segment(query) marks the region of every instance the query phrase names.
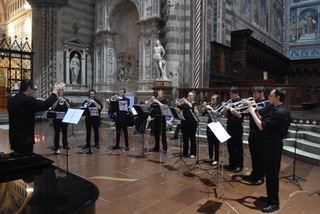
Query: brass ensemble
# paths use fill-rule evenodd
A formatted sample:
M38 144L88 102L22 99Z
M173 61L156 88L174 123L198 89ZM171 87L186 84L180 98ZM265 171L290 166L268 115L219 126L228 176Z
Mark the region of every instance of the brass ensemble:
M268 104L269 100L265 100L267 101L263 101L258 103L252 103L248 105L244 105L236 107L233 109L239 111L241 113L249 113L248 108L251 107L256 108L256 110L263 109L265 106L267 102Z

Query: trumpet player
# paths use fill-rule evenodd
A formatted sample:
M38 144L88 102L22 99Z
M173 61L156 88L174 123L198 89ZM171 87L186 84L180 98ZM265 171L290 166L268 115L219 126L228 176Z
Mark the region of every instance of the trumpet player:
M184 157L188 157L189 147L189 139L191 144L190 149L190 158L193 159L195 158L197 153L196 142L196 138L197 122L192 115L191 110L195 110L193 109L199 104L195 102L196 92L191 90L188 94L188 98L186 99L182 99L182 101L178 102L177 103L179 109L183 111L183 115L185 119L185 120L181 121L181 129L183 140L183 155Z
M228 134L232 137L227 141L227 145L229 156L229 165L225 166L225 169L230 170L231 170L235 173L241 172L243 168L243 164L244 160L243 155L243 143L242 139L243 133L243 124L242 126L243 119L242 115L237 111L233 109L229 106L225 104L224 109L226 110L227 122L227 130ZM238 87L232 86L230 90L229 95L233 103L239 102L241 99L239 95L239 91Z
M62 122L63 118L57 118L57 117L53 120L54 132L55 130L54 142L54 146L53 151L54 149L55 153L58 153L60 136L60 129L62 132L62 142L63 148L68 150L70 149L68 145L67 136L68 123L66 123ZM70 104L69 100L63 97L63 90L62 90L58 92L58 98L56 102L52 105L53 110L57 112L67 112L68 108L70 108Z
M98 111L98 115L92 115L88 110L85 116L86 134L86 145L82 148L85 149L86 149L90 147L91 137L91 128L93 129L94 133L94 139L95 147L96 149L100 149L99 140L100 139L99 134L100 117L100 113L103 107L101 101L95 98L96 94L96 91L94 90L90 90L89 93L89 98L83 102L82 106L87 107L96 107Z
M148 151L153 152L159 152L160 148L160 135L161 133L162 147L162 153L165 154L167 153L167 148L166 129L166 118L165 116L161 116L161 112L158 112L155 110L159 108L153 108L148 119L148 123L152 121L153 131L153 132L155 139L155 144L153 148ZM153 107L156 105L168 105L168 101L164 98L164 91L159 89L157 98L152 97L152 102L151 107Z
M116 112L113 112L114 116L115 115L116 135L116 146L115 144L112 148L113 150L118 149L120 149L120 135L121 129L123 130L125 143L125 151L127 151L129 150L128 131L127 126L128 128L128 123L130 115L128 109L126 109L126 111L121 109L117 109ZM121 88L118 93L117 99L118 101L121 100L121 102L127 102L127 107L131 106L130 105L130 99L126 97L125 96L126 91L125 88Z
M219 160L219 155L220 143L216 136L214 134L210 129L207 125L207 128L206 132L208 144L209 159L204 162L210 163L212 166L216 166L218 164ZM211 98L211 103L204 105L202 109L203 115L207 115L207 111L212 111L212 112L216 111L219 107L221 102L221 99L219 95L218 94L214 94ZM213 122L211 118L209 116L208 123L208 124L212 122ZM213 150L215 155L213 160Z
M248 139L252 165L252 171L250 175L243 179L250 181L255 185L260 185L264 183L264 165L263 158L264 150L262 145L263 137L263 130L260 130L256 124L251 114L249 112L250 130L249 137ZM264 93L265 90L263 86L255 86L252 90L254 101L256 103L267 101L265 98ZM271 106L269 102L264 102L264 108L257 110L260 116L264 116L271 110ZM254 102L246 101L245 100L244 105L249 105Z

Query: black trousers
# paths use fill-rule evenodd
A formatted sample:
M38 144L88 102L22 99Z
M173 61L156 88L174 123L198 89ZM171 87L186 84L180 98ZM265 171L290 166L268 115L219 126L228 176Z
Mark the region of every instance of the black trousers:
M219 155L220 143L219 141L212 131L207 126L207 135L208 147L209 155L209 159L213 159L213 150L215 154L214 156L214 160L216 161L219 161Z
M183 140L183 154L184 156L188 156L189 146L189 139L191 144L190 149L190 155L192 155L196 156L197 151L196 144L196 140L197 122L190 121L188 122L183 121L185 122L181 124L181 129Z
M261 131L259 130L251 129L250 132L248 140L249 144L249 149L251 157L252 167L251 177L255 179L256 180L262 179L263 178L265 173L264 170L264 141L263 136Z
M265 147L265 166L266 182L267 196L270 204L280 205L279 204L279 174L281 165L281 161L283 146L283 144L281 140L277 141L267 141L266 139L264 149Z
M238 127L235 127L227 126L227 130L228 134L232 137L227 141L227 145L229 156L229 163L233 168L239 167L243 168L243 164L244 160L243 155L243 140L242 142L243 129L242 125Z
M54 127L55 134L54 139L54 145L55 149L57 149L59 148L60 134L60 129L62 132L62 143L64 147L69 145L68 144L67 140L68 136L67 135L68 123L63 123L61 119L54 119L53 123Z
M115 122L116 126L116 145L119 145L120 143L121 129L122 129L124 134L125 146L128 146L128 131L127 126L126 115L118 115L116 118Z
M86 145L89 146L91 141L91 129L93 129L94 133L94 140L95 144L99 144L99 133L100 117L94 117L88 116L85 118L86 130Z
M155 150L159 150L160 148L160 135L161 133L162 144L162 148L163 150L167 150L167 146L166 131L165 129L166 125L166 121L164 116L160 116L162 117L155 117L155 119L153 122L153 131L155 139L155 145L153 149Z

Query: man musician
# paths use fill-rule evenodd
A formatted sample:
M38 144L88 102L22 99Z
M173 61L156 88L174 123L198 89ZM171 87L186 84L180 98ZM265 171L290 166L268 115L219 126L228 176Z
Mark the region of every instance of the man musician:
M121 129L123 130L125 143L125 151L129 151L128 132L128 128L127 130L128 124L128 120L130 115L128 109L130 105L130 99L126 97L125 96L126 90L125 88L121 88L118 93L119 95L120 96L116 96L117 105L116 109L112 109L113 112L111 112L115 115L116 135L116 145L112 147L113 150L118 149L120 149L120 135Z
M82 148L85 149L89 148L91 139L91 127L93 128L94 134L95 149L100 149L99 140L99 126L101 121L100 120L100 113L103 107L101 101L95 98L96 93L95 90L90 90L89 93L89 98L83 102L82 107L89 109L85 111L86 137L86 145Z
M159 105L168 105L168 101L164 98L164 91L159 89L157 98L152 97L152 101L151 108L154 108L151 112L149 119L148 117L148 122L154 121L153 122L153 128L155 140L155 144L153 148L148 151L153 152L159 152L160 146L160 134L161 132L162 144L162 153L165 154L167 153L167 149L166 128L166 116L161 116Z
M53 150L57 153L59 148L59 144L60 136L59 138L60 132L61 129L62 133L62 140L63 148L68 150L70 149L68 145L67 139L67 135L68 123L66 123L62 122L64 114L66 113L71 106L69 100L63 97L63 90L62 90L58 92L58 98L56 102L52 105L53 111L55 111L56 112L55 117L53 121L54 131L55 131L54 142L54 146Z

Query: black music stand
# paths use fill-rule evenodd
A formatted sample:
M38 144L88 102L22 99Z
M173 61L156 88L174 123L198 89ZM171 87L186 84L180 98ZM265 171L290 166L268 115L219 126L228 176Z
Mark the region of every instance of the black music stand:
M201 169L202 171L207 172L207 170L203 169L202 168L200 164L199 156L200 152L199 153L200 147L199 143L200 135L200 127L199 122L204 122L203 119L198 111L194 109L190 109L190 111L195 121L197 121L198 136L197 139L197 155L196 162L194 168L188 171L189 172L196 169Z
M297 143L298 131L301 130L306 130L302 127L300 128L296 122L295 124L296 128L295 133L294 150L293 159L293 174L288 176L281 177L280 179L286 179L290 181L288 182L291 182L299 187L300 190L302 190L302 188L300 184L299 185L299 180L305 181L307 180L303 178L296 175L296 155Z
M64 112L52 111L48 111L47 114L47 119L63 119L66 113ZM68 158L69 156L68 149L66 149L66 154L62 154L59 148L57 149L59 150L54 150L54 153L47 155L44 156L47 157L48 157L52 155L57 155L66 156L67 167L67 171L68 171L68 167L69 163ZM54 131L54 126L53 129Z
M146 158L144 151L145 152L144 146L145 142L144 136L146 128L147 130L146 123L146 119L150 113L149 109L147 108L145 104L134 104L133 107L136 111L138 115L138 116L142 117L142 127L140 129L141 135L142 151L141 156L137 156L131 155L132 159L133 157L140 158Z
M171 112L174 117L175 118L181 121L181 120L185 120L185 119L182 113L179 108L174 107L170 107ZM180 145L179 156L179 157L176 161L170 168L169 170L172 170L175 164L176 164L180 161L182 161L189 169L190 171L190 169L187 163L184 161L182 151L182 145ZM182 137L180 132L180 140L182 143Z

